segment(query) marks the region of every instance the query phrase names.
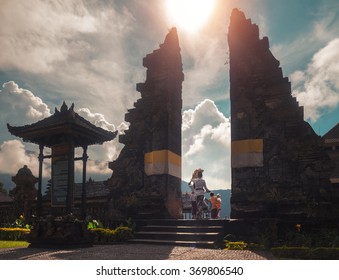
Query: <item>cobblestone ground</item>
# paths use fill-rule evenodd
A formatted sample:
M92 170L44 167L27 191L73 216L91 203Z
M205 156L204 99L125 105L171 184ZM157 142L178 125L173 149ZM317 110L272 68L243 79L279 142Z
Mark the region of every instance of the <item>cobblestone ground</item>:
M117 245L97 245L87 248L65 249L28 248L18 248L0 249L0 259L3 260L260 260L275 259L269 252L254 252L245 250L241 251L233 251L217 249L205 249L185 247L158 245L132 244Z

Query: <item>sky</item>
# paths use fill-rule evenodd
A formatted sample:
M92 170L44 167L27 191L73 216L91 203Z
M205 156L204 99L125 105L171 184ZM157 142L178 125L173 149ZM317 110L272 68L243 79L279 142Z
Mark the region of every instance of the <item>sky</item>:
M102 128L123 133L129 125L124 119L125 114L141 96L135 89L136 83L145 82L146 70L142 65L142 58L159 47L171 27L177 27L185 77L182 94L183 101L182 148L182 179L188 181L194 169L199 167L205 170L204 177L210 189L227 189L231 188L229 74L227 37L230 15L233 8L238 8L260 28L260 37L268 36L272 53L280 61L284 76L291 81L293 94L304 108L305 120L309 122L317 134L322 135L339 122L339 2L335 0L118 0L24 0L0 0L0 179L7 188L12 188L11 179L22 166L28 165L34 175L38 175L37 147L11 135L7 129L6 123L16 126L33 123L54 113L54 107L60 108L64 100L69 105L74 102L76 112ZM113 172L108 168L108 162L116 159L123 146L116 139L101 145L89 147L88 175L95 180L103 180L109 178ZM43 174L45 180L50 179L50 163L46 159ZM78 176L82 166L76 166Z

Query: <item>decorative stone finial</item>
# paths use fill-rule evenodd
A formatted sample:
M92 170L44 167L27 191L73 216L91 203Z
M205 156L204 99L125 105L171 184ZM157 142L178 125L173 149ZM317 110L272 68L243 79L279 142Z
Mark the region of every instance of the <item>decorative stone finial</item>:
M23 167L18 170L17 175L22 176L33 176L32 173L32 171L27 167L29 166L25 165Z
M65 102L64 100L63 103L60 110L61 110L62 113L64 113L68 111L68 107Z

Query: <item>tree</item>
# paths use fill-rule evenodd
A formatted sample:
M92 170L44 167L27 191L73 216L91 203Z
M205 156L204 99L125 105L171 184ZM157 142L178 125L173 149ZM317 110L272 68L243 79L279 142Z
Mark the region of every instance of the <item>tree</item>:
M3 184L4 183L0 182L0 192L6 194L8 193L7 189L5 189Z

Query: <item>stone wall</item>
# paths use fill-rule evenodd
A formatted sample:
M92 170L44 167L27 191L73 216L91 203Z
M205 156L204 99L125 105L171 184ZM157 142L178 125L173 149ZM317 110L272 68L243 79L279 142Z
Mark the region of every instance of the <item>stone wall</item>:
M232 166L232 195L231 200L232 218L261 218L275 217L293 219L316 218L331 218L335 207L331 202L332 187L329 181L329 176L332 167L331 162L321 146L321 139L303 118L303 109L292 95L290 82L283 76L279 61L273 56L269 48L269 42L267 37L260 39L258 26L251 23L251 19L246 19L244 13L236 9L232 13L228 36L230 59L231 134L232 148L231 158Z
M136 88L141 94L141 99L136 101L133 108L128 110L125 116L125 120L130 123L129 129L118 140L125 145L117 159L109 164L114 173L107 183L111 188L111 208L112 218L121 216L125 216L141 218L145 217L160 218L181 218L182 213L181 200L181 135L182 83L184 79L179 43L176 30L174 27L166 37L164 43L160 45L160 48L147 55L143 60L143 64L147 69L146 82L137 84Z

